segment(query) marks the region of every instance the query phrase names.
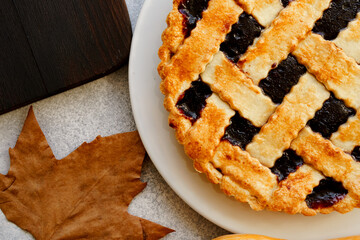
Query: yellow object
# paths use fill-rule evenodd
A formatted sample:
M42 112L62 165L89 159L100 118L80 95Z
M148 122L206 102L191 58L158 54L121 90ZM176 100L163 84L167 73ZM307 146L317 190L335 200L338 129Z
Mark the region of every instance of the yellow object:
M285 240L283 239L273 238L261 235L249 234L233 234L231 235L227 235L219 237L218 237L212 240Z
M341 238L331 239L332 240L360 240L360 235L356 236L353 236Z
M273 238L261 235L249 234L234 234L230 235L226 235L218 237L212 240L285 240L283 239ZM331 239L329 240L360 240L360 235L358 236L353 236L341 238Z

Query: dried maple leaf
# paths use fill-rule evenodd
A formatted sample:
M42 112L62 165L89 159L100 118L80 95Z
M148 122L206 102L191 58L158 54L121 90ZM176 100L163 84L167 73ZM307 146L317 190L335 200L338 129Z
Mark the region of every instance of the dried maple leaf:
M39 126L31 107L29 113L15 147L10 150L11 167L7 175L0 175L0 207L6 216L8 220L31 233L38 240L71 239L158 239L173 231L154 223L128 214L127 208L134 196L143 190L147 183L140 182L141 167L145 152L137 132L133 132L104 137L97 137L92 143L85 143L62 160L56 160Z

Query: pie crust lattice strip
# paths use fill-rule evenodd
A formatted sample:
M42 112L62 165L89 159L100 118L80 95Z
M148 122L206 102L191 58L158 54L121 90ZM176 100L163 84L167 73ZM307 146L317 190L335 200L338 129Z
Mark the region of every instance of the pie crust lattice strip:
M247 202L255 211L264 209L309 215L336 211L345 213L360 205L360 9L360 0L210 0L173 0L173 8L167 19L168 28L162 33L163 44L159 51L160 62L158 70L162 80L160 88L165 96L164 105L169 112L169 125L176 130L176 137L194 163L195 170L206 174L210 181L219 185L224 192L242 202Z

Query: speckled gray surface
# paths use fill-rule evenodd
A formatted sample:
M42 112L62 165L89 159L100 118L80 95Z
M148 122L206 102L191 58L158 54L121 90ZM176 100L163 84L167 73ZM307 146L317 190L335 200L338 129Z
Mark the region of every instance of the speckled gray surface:
M56 157L60 159L66 156L80 145L84 141L91 141L98 135L106 136L136 129L131 109L128 87L127 65L116 72L105 77L74 89L40 101L33 104L35 113L41 127ZM177 231L164 238L168 240L175 239L210 239L228 232L216 226L199 215L183 202L171 189L159 174L149 158L145 158L141 179L149 184L144 191L134 199L129 208L129 213L153 221L176 230ZM27 106L0 116L0 172L4 174L9 170L9 158L8 151L9 147L13 147L20 132L29 107ZM33 239L31 235L23 231L5 219L4 215L0 211L0 240ZM129 11L133 30L144 0L126 0Z

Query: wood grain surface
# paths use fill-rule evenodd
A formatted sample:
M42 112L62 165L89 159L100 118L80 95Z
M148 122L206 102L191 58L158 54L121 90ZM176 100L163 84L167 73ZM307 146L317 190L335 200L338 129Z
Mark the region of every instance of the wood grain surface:
M3 0L0 9L0 55L1 59L0 70L0 114L40 99L60 92L79 85L104 75L116 69L127 62L131 40L131 27L129 17L124 0L39 0L35 1L21 0Z

